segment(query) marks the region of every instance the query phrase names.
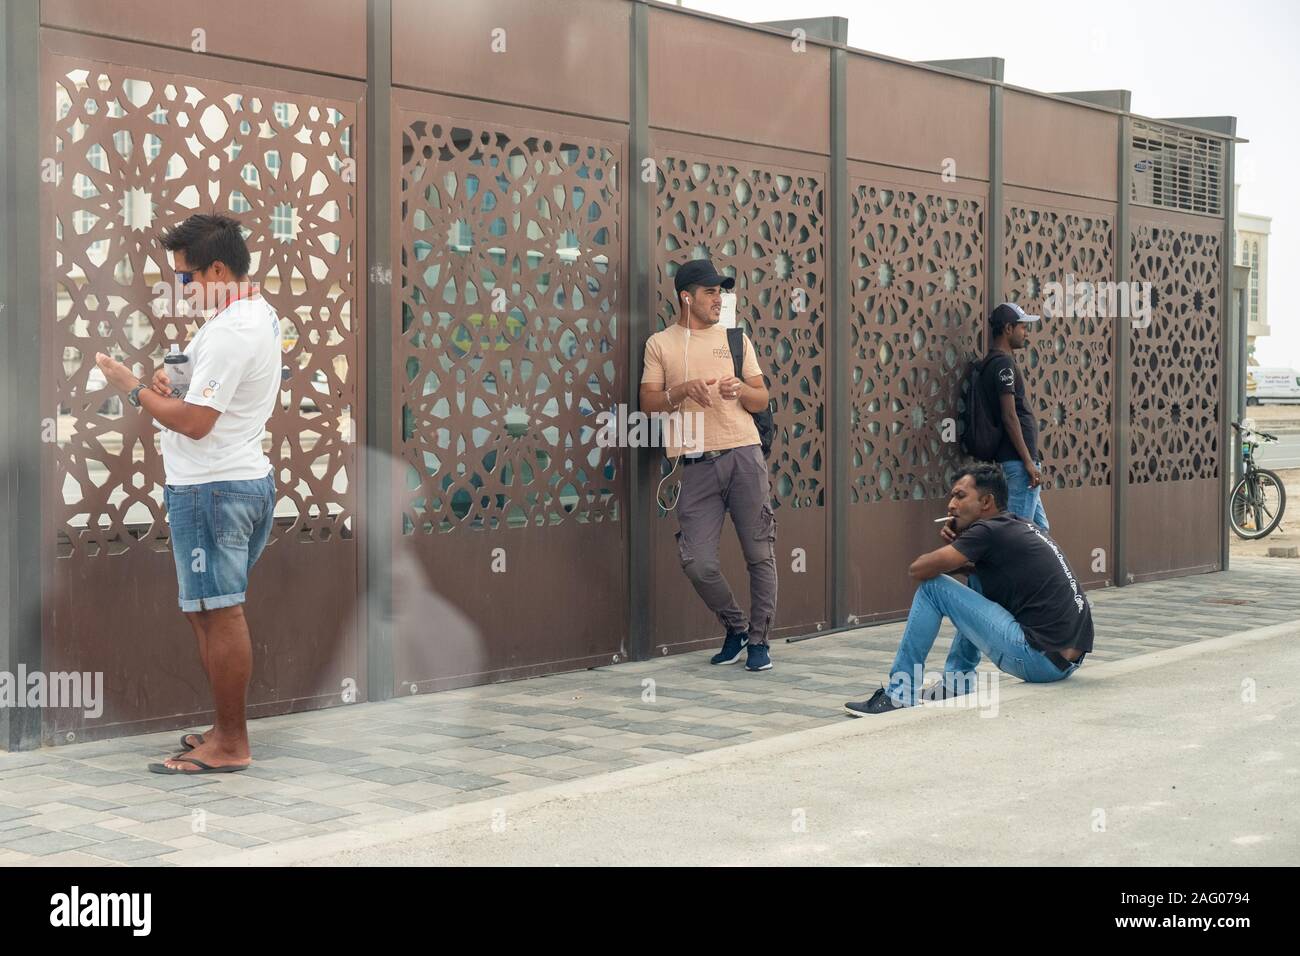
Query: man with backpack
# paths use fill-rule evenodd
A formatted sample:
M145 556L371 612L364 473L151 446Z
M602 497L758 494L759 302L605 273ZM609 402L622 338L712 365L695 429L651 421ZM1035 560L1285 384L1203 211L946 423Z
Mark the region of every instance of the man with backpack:
M1001 464L1009 490L1008 511L1031 521L1044 530L1049 530L1049 524L1041 499L1042 464L1038 451L1037 421L1026 398L1023 375L1015 363L1014 352L1027 346L1028 324L1040 321L1040 316L1026 314L1017 304L1008 302L996 306L989 318L989 351L983 360L972 363L968 376L967 409L963 447L973 458Z
M746 670L760 671L772 668L767 642L775 614L777 583L775 554L776 522L772 507L766 456L772 432L768 393L752 342L738 329L728 330L719 326L723 289L732 289L736 280L719 275L710 260L691 260L678 267L674 280L679 321L648 338L639 395L640 408L645 414L680 412L698 414L701 425L692 449L668 446L668 458L684 462L680 490L675 506L680 527L676 535L681 566L697 592L727 630L722 650L711 658L711 664L734 664L747 651ZM720 567L719 548L724 515L730 514L748 567L751 601L749 617L742 612Z

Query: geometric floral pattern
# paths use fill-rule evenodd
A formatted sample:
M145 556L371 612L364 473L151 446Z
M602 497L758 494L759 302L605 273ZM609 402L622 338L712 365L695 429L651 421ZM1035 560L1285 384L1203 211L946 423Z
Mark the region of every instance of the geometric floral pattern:
M957 441L945 441L945 430L956 428L961 383L968 361L976 355L983 316L984 282L983 208L979 200L853 181L850 231L852 423L851 501L855 503L947 497L951 473L960 465L961 449Z
M1098 282L1114 282L1112 220L1096 213L1078 213L1008 204L1004 220L1004 294L1031 314L1042 314L1042 323L1031 327L1024 357L1017 362L1025 374L1025 390L1038 422L1038 446L1049 487L1066 488L1109 485L1111 476L1112 330L1117 319L1095 314L1106 310L1093 306L1109 300L1087 294ZM1049 282L1058 284L1054 315L1044 313Z
M1129 338L1132 375L1130 399L1130 483L1216 478L1219 474L1219 422L1221 389L1220 330L1220 235L1152 225L1138 225L1131 234L1132 281L1151 283L1151 322L1148 328L1133 330Z
M402 507L402 534L618 521L622 499L619 448L599 446L596 415L624 401L625 368L619 315L622 247L617 176L622 151L616 143L499 126L469 128L464 121L409 113L402 130L400 287L402 319L394 357L406 486Z
M677 320L671 286L678 265L690 259L709 257L723 274L736 278L737 323L751 338L769 390L776 429L769 464L774 508L824 507L825 455L824 176L742 161L663 155L658 162L656 214L656 280L658 329Z
M250 274L282 320L285 370L280 400L268 424L267 452L274 466L279 499L274 537L313 541L351 537L354 508L355 446L351 432L357 365L357 197L354 154L356 109L355 103L52 55L53 80L42 132L46 155L54 157L45 205L53 235L53 286L45 319L52 324L53 365L46 371L58 409L49 446L61 496L55 504L59 556L119 554L133 549L169 547L162 503L163 469L153 422L107 388L93 360L97 351L107 352L148 378L171 344L185 344L201 321L170 306L162 291L176 281L156 235L195 212L221 210L241 219L252 256Z

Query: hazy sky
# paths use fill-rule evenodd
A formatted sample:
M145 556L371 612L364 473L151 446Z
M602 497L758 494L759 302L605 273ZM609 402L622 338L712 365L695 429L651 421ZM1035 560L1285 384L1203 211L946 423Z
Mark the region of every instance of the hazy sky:
M1238 0L1234 3L1199 0L1089 0L1085 3L931 0L886 3L845 0L684 0L682 6L750 22L820 16L843 16L849 20L849 46L915 61L996 55L1004 59L1006 82L1043 91L1131 89L1134 112L1154 117L1236 115L1239 135L1251 141L1236 148L1241 210L1273 217L1269 256L1268 319L1273 334L1256 342L1260 364L1300 367L1300 296L1290 281L1300 263L1300 191L1293 166L1300 154L1300 7L1294 0Z

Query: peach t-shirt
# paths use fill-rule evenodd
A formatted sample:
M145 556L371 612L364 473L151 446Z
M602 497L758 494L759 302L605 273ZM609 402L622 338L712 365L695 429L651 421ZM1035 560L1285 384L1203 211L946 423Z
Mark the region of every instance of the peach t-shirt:
M674 324L650 337L646 346L641 384L663 389L676 388L689 379L721 379L734 374L734 366L727 340L727 330L719 325L690 333L688 359L686 329L678 324ZM710 388L713 405L707 408L686 397L677 410L691 419L664 431L668 457L680 455L682 442L688 445L687 451L712 451L758 444L761 440L751 415L737 399L723 400L716 382ZM761 370L750 338L744 335L743 379L761 376Z

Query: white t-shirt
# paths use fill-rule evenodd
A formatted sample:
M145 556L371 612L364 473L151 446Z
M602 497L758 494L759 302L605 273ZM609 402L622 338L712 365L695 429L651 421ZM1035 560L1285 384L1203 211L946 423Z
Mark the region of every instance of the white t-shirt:
M239 299L204 324L185 349L191 369L186 403L214 408L221 413L209 433L198 441L165 428L160 438L167 483L174 485L188 485L219 481L262 479L272 471L272 464L262 449L262 440L280 390L282 361L280 323L273 309L261 296Z

